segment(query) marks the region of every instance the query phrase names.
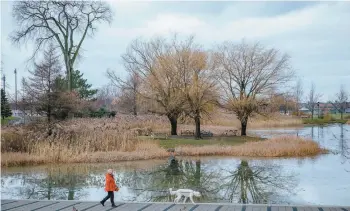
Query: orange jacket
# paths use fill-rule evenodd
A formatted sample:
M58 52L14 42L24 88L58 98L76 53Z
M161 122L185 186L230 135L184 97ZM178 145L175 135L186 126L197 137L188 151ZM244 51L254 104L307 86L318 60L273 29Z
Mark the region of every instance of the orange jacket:
M117 188L114 177L111 174L107 173L106 176L105 191L117 191Z

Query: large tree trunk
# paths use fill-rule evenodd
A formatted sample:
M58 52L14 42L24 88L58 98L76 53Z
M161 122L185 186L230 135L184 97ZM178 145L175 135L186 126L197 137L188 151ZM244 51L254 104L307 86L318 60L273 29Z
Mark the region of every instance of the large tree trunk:
M172 116L168 116L168 118L171 124L171 135L177 135L177 117L178 119L177 115L170 115Z
M200 122L200 118L201 117L197 116L195 118L195 137L196 139L200 139L202 138L201 135Z
M246 136L247 135L246 132L247 128L248 118L243 118L245 119L241 120L241 136Z
M343 110L341 113L341 120L343 120Z
M133 110L133 115L136 116L137 116L137 108L135 103L134 101Z

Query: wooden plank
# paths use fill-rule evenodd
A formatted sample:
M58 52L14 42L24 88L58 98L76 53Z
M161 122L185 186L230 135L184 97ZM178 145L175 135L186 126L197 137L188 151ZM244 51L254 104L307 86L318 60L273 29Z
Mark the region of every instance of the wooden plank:
M222 207L223 209L223 207L224 206L220 205L216 207L214 211L223 211Z
M110 210L123 211L132 210L137 211L142 208L146 206L148 204L142 203L127 203L123 204L119 206L117 205L119 207L115 208L107 209Z
M57 204L54 204L47 207L41 208L36 210L39 211L52 210L59 211L64 209L70 207L72 211L73 204L74 205L76 205L83 202L69 201L61 201Z
M31 200L1 200L2 210L7 211L43 211L47 210L66 211L72 211L73 206L80 211L180 211L178 210L185 211L350 211L348 207L342 207L338 206L330 207L321 207L299 206L285 206L263 205L240 205L234 204L230 205L228 204L224 205L216 204L194 204L188 203L184 204L156 203L158 204L146 203L116 203L117 208L112 208L110 204L106 203L106 206L102 206L99 202L67 201L49 201L45 200L41 201Z
M39 203L39 201L18 201L15 203L6 204L2 206L1 205L1 210L3 211L12 210L16 208L21 208L19 207L25 206L30 204Z
M219 209L215 210L218 211L233 211L236 209L234 208L238 206L233 206L225 205L223 206Z
M58 201L39 201L41 202L31 204L17 208L13 209L13 211L35 211L41 208L47 208L45 207L52 205L57 204L60 202Z
M145 205L138 209L138 211L143 211L149 207L153 205L151 204L145 204Z
M115 203L116 207L111 207L108 209L106 209L106 211L115 210L126 210L124 208L129 204L125 203L119 202L120 203Z
M166 208L170 206L170 204L152 204L152 206L148 207L142 211L162 211L166 209Z
M171 209L172 207L176 206L176 204L172 204L172 205L166 207L163 211L167 211Z
M176 204L176 205L165 211L179 211L181 208L181 211L191 211L189 210L195 206L196 205L188 204Z
M17 202L17 200L1 200L1 205L3 205Z
M78 211L84 211L92 208L98 206L98 205L102 207L102 205L98 202L82 202L82 203L75 205L74 206ZM73 206L68 207L60 210L63 211L72 211L73 207Z
M207 205L203 205L201 204L197 209L197 210L202 211L202 210L205 211L219 211L222 206L218 205L220 204L216 205L212 205L212 204Z

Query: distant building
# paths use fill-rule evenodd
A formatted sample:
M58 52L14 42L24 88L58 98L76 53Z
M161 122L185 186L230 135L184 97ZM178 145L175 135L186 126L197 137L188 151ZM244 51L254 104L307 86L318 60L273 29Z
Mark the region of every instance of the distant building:
M299 113L300 112L308 114L311 113L309 109L305 107L301 107L303 108L299 109Z
M324 114L328 114L326 113L335 114L340 112L335 108L339 106L335 103L321 103L317 104L317 102L314 109L314 114L319 114L317 113ZM303 103L301 104L300 105L301 109L299 109L299 111L305 113L309 114L311 113L309 109L307 107L307 103ZM345 109L345 113L350 113L350 103L347 103L348 107L348 108Z
M39 117L42 116L35 111L26 110L24 111L22 110L16 109L16 106L15 103L10 103L10 107L12 112L12 116L17 117L31 116L34 117ZM18 108L20 106L17 107Z
M25 113L23 111L19 110L11 109L12 113L12 116L17 117L21 117L25 116Z

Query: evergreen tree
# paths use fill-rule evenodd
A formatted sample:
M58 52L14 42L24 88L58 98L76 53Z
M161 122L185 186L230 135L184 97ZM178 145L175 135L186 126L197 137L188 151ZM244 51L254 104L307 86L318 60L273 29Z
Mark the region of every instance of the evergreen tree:
M98 90L96 89L91 89L92 85L87 83L87 79L84 79L83 77L83 73L82 73L78 70L74 70L76 71L72 71L72 75L71 76L72 82L71 87L72 85L72 90L76 90L78 92L81 99L90 99L96 94ZM67 83L66 77L62 76L61 75L58 79L57 77L57 84L59 84L60 89L63 89L68 86L66 85Z
M7 116L8 117L12 116L12 112L10 106L10 105L7 98L5 93L3 89L1 89L1 116L4 120Z
M55 116L59 109L62 100L59 98L59 94L56 90L56 79L62 71L61 66L59 62L59 55L57 54L53 45L50 45L48 49L44 51L43 55L43 59L38 63L34 62L34 70L29 70L30 76L23 80L23 88L28 96L29 95L34 97L36 111L42 114L47 116L47 120L50 125L51 121L51 117Z

